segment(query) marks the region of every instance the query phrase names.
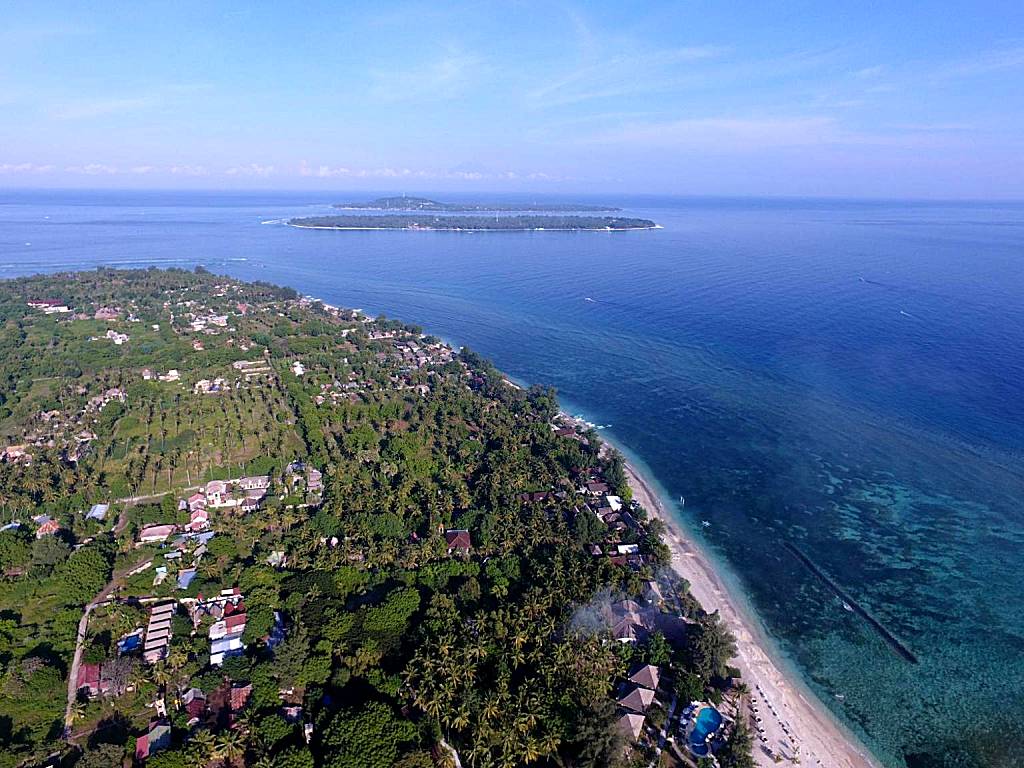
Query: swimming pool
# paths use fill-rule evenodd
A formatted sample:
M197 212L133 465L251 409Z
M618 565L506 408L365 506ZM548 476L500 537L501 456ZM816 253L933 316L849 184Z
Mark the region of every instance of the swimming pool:
M704 756L708 754L708 747L705 742L708 735L714 733L722 723L722 716L714 707L706 706L699 710L693 722L688 730L687 739L688 746L693 753L699 756Z

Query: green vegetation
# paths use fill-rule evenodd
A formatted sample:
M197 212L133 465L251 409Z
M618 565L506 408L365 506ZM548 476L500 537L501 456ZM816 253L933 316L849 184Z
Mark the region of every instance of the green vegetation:
M0 285L0 376L4 382L1 433L9 445L0 468L0 566L0 767L36 765L53 752L68 766L119 765L148 743L150 766L238 765L424 768L453 747L467 766L647 766L673 692L720 700L729 683L733 638L664 572L668 557L658 525L630 500L620 457L589 431L565 425L549 388L518 389L473 351L455 352L415 327L384 318L374 320L299 297L292 291L213 276L201 270L86 273L21 279ZM638 744L627 745L616 702L634 664L657 664L662 678ZM237 651L213 666L211 641L221 617L207 611L224 589L245 621ZM121 645L146 627L154 604L172 605L166 654L149 662ZM255 508L211 501L221 479L231 490L244 475L265 475L266 492ZM183 527L196 522L179 502L197 491L206 499L210 537L200 543ZM77 646L82 668L101 670L98 687L65 701ZM165 541L142 542L140 532L159 523L176 529ZM737 766L750 750L748 738L731 747ZM97 502L111 505L102 520L84 515ZM81 643L75 635L86 605L92 606ZM196 576L186 588L177 580L194 568ZM659 583L666 599L644 598ZM128 337L115 346L106 330ZM623 620L634 637L619 636Z
M440 202L426 198L407 196L395 196L378 198L368 202L335 204L333 207L341 209L365 210L414 211L443 212L577 212L612 212L622 210L616 207L582 204L545 204L533 203L529 204L489 203L462 203Z
M502 216L441 216L406 214L354 216L353 215L294 218L287 222L292 226L308 228L326 228L343 230L362 229L397 229L463 231L590 231L648 229L656 227L654 222L646 219L603 216L514 215Z

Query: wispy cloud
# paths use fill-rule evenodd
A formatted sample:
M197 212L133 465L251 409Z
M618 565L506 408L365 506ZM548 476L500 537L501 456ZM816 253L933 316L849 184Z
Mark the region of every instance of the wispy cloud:
M1008 69L1024 68L1024 46L1011 46L981 52L973 56L963 58L952 62L945 68L939 73L948 76L969 76L980 75Z
M55 118L61 120L82 120L127 114L147 110L179 101L188 96L210 90L211 85L203 83L172 83L154 87L150 92L132 95L77 97L51 105L50 114Z
M727 48L710 45L701 45L606 56L594 55L594 60L583 63L526 93L526 102L530 107L541 108L567 105L595 99L669 89L678 84L683 73L678 70L681 65L717 57L727 52Z
M853 76L858 79L873 79L883 75L886 71L886 67L883 65L874 65L857 70L853 72Z
M687 119L671 121L627 124L619 129L592 135L581 140L585 144L624 145L665 150L715 152L738 154L773 149L778 150L819 146L880 146L913 148L947 148L957 146L963 142L950 127L942 124L891 126L886 131L866 132L847 129L832 115L810 116L754 117L718 117Z
M140 96L142 97L121 98L75 99L56 106L52 110L53 117L62 120L81 120L129 113L154 106L159 100L154 96Z
M371 95L384 101L398 101L432 99L452 99L463 95L479 77L485 66L484 60L481 56L455 48L449 48L438 58L402 69L371 70Z

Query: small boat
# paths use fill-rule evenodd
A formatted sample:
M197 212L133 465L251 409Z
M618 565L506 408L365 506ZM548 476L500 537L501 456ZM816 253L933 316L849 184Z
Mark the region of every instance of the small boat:
M842 604L844 609L849 612L853 612L854 610L852 606L847 602L843 600Z
M685 506L685 500L684 496L681 495L679 498L679 502L681 506Z
M712 527L711 526L711 522L706 520L702 520L702 526L706 528Z

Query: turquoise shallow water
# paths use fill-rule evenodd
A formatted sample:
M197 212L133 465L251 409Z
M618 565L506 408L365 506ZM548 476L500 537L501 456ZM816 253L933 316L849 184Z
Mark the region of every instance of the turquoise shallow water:
M260 222L325 210L325 204L351 195L68 193L0 193L0 276L95 265L194 265L284 283L331 301L421 322L437 334L478 349L519 380L555 384L568 401L642 459L671 498L686 497L682 520L729 567L773 640L821 699L890 766L1024 766L1024 332L1024 207L1017 205L631 199L621 201L629 214L656 219L664 230L620 233L341 233L298 230Z

